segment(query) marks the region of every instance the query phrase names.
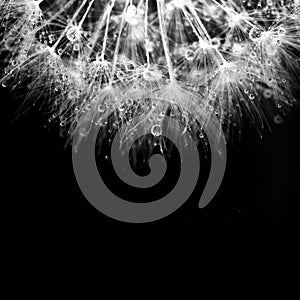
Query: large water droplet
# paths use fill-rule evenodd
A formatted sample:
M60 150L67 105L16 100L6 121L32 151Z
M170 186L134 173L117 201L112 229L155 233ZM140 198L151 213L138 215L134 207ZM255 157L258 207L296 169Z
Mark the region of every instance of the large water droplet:
M251 40L256 42L256 41L260 40L260 39L262 35L262 31L258 28L254 27L253 26L249 32L249 37Z
M153 125L151 129L151 133L155 136L160 136L162 132L162 129L160 125L158 124L154 124L156 125Z

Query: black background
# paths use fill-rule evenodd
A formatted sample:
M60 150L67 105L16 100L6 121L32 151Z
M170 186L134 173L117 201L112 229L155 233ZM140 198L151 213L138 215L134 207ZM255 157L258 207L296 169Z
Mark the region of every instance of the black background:
M210 227L231 228L248 228L254 225L279 227L288 226L294 226L299 223L299 212L297 203L300 199L299 184L299 147L300 111L299 107L293 108L283 124L272 124L273 132L265 130L261 139L255 130L245 125L241 140L228 146L228 156L226 172L221 186L217 194L208 206L203 209L197 209L198 195L194 195L178 210L164 219L149 224L129 224L113 220L103 215L90 205L82 194L77 184L73 171L72 163L71 148L65 148L66 138L59 136L59 124L48 124L47 117L38 107L33 107L25 114L12 121L16 116L16 111L20 104L21 99L14 99L8 91L2 88L1 94L5 115L9 117L5 124L9 124L8 137L2 140L3 147L7 152L3 159L4 171L4 188L8 192L3 194L3 202L9 204L9 225L35 232L42 230L57 234L64 232L99 230L113 225L132 226L154 226L178 224L185 224L201 231Z

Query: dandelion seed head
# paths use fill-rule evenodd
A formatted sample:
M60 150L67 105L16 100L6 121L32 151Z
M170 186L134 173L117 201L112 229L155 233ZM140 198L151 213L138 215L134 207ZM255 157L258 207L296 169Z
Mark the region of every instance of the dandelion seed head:
M225 129L230 131L232 127L238 127L243 118L249 117L260 132L270 117L270 106L286 110L295 103L294 95L299 85L300 13L298 0L269 1L209 0L198 1L194 0L102 0L58 1L40 0L3 0L0 5L0 33L2 41L0 51L4 59L0 82L2 86L14 88L24 85L28 86L26 99L43 98L49 105L51 113L60 118L62 126L73 128L79 124L87 133L92 124L102 126L111 115L117 124L131 124L131 120L138 115L142 126L149 131L159 125L167 114L181 121L186 128L188 123L209 123L212 114L216 114Z

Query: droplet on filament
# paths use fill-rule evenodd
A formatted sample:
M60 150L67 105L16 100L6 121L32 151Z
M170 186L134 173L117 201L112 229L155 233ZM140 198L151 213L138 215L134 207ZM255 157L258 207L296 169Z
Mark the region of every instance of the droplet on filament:
M152 134L157 137L161 135L162 133L162 129L160 125L158 124L156 124L152 126L151 131Z

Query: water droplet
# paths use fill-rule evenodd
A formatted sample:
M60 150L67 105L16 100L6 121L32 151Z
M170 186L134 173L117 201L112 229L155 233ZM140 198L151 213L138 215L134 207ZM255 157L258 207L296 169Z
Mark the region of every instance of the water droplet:
M98 112L104 112L106 108L104 105L100 104L99 106L98 104Z
M258 28L256 27L252 27L250 31L249 32L249 38L253 41L255 42L260 40L260 39L262 35L262 31Z
M274 116L273 120L275 124L282 124L283 122L283 118L279 115L275 115L277 116Z
M133 105L134 102L132 98L128 98L127 100L126 98L126 102L127 106L129 106Z
M162 132L161 126L158 124L154 124L156 125L153 125L151 129L151 133L155 136L160 136Z
M80 30L80 28L76 26L71 26L73 27L69 28L66 34L66 36L70 42L74 43L75 42L79 40L81 35Z
M185 53L185 58L190 61L194 59L195 55L194 51L189 49L189 51L188 49Z

